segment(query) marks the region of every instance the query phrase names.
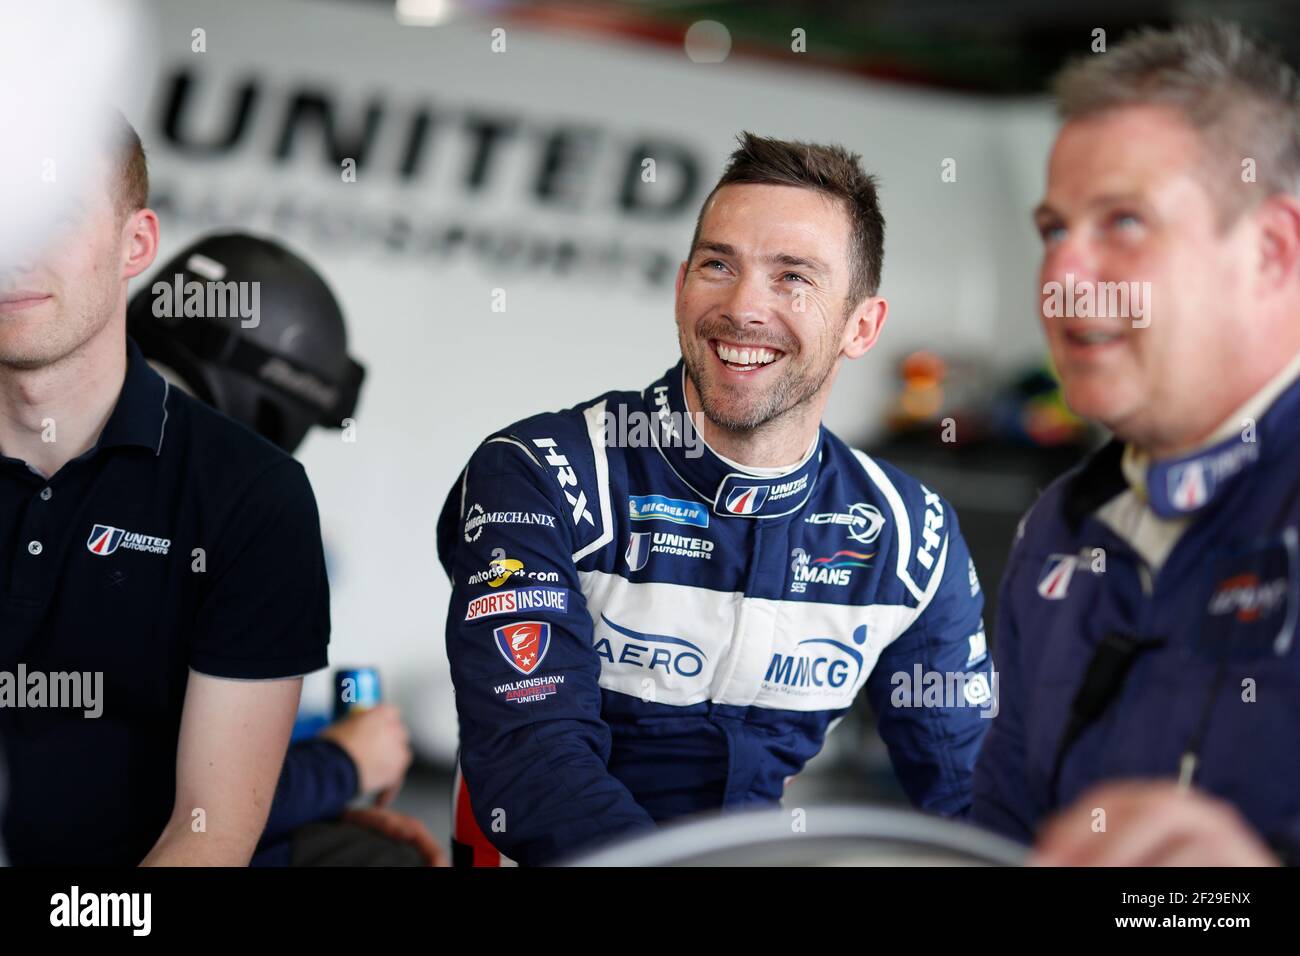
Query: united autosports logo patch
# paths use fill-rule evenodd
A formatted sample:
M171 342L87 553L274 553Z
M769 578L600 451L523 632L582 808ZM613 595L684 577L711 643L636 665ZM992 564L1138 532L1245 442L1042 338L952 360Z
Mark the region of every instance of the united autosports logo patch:
M498 649L506 660L522 674L529 675L538 667L549 649L551 635L550 626L547 622L526 621L495 628L494 635Z
M103 525L95 524L86 545L91 553L102 556L111 555L117 550L125 534L125 530Z
M141 534L102 524L95 524L87 540L87 548L91 553L101 557L111 555L119 549L138 551L166 556L171 544L170 540Z
M635 571L641 570L647 562L650 553L651 543L651 532L631 532L629 540L629 544L625 554L625 559L630 570Z
M1168 476L1169 489L1168 493L1171 504L1180 511L1193 511L1205 504L1211 492L1211 476L1202 461L1193 461L1184 465L1171 469Z
M731 513L741 515L747 515L756 513L766 500L768 492L767 486L738 486L729 493L726 502L726 508Z
M1049 600L1063 600L1067 595L1070 582L1078 565L1078 557L1073 554L1054 554L1049 556L1040 575L1037 588L1039 596Z

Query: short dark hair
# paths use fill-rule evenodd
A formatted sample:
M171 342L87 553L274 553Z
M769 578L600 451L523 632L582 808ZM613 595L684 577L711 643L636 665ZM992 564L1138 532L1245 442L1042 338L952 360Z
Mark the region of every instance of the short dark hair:
M1064 121L1084 118L1129 105L1162 105L1174 108L1196 129L1206 150L1201 171L1218 206L1221 220L1226 224L1256 201L1276 192L1300 195L1300 78L1280 53L1230 22L1212 21L1185 24L1169 30L1146 28L1128 37L1107 53L1083 56L1069 64L1054 82L1059 114ZM1243 188L1242 163L1248 158L1256 160L1259 189Z
M842 147L762 137L744 130L738 137L739 147L732 153L721 177L701 206L690 248L692 257L698 242L704 210L719 188L735 184L766 184L795 186L815 190L842 202L850 220L851 235L849 308L877 292L881 279L885 222L879 206L876 177L865 172L861 166L861 156Z
M108 151L115 168L115 179L116 193L114 200L120 220L148 205L149 181L147 159L141 141L136 131L119 110L113 110L109 125Z

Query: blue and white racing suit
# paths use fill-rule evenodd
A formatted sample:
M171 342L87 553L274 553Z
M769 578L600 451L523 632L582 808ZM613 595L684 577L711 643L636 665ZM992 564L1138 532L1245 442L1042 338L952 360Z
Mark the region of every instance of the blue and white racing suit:
M778 474L755 474L711 452L684 418L684 368L680 363L642 393L615 391L566 411L533 416L490 436L476 451L444 505L438 527L438 554L453 583L446 634L459 718L460 763L475 821L498 851L523 864L544 863L612 838L703 810L777 804L787 780L821 749L828 730L865 687L902 787L916 806L948 816L968 810L973 763L989 721L992 667L981 622L983 596L953 510L942 498L894 468L848 447L823 427L803 462Z

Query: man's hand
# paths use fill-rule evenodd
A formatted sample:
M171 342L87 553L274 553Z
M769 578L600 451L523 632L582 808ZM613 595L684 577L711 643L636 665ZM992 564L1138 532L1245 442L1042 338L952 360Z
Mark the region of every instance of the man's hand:
M390 704L381 704L371 709L354 711L322 731L321 736L334 742L344 749L352 759L358 771L360 793L365 794L379 791L377 806L385 806L396 796L412 760L409 735L397 708Z
M422 822L415 818L387 808L371 807L367 808L350 809L343 814L342 820L379 833L395 841L409 844L419 851L430 867L446 867L450 865L445 851Z
M1098 785L1043 826L1030 865L1095 866L1277 866L1280 862L1230 804L1195 791L1185 791L1170 781L1123 781Z

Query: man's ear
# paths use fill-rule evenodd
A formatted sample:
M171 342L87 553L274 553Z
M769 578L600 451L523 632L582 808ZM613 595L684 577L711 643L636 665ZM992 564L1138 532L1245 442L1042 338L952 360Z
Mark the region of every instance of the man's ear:
M1255 213L1260 227L1260 265L1259 280L1268 291L1273 291L1293 281L1300 271L1300 200L1290 195L1280 193L1269 197Z
M679 266L676 278L675 289L675 296L679 297L683 286L688 264L687 261L682 261Z
M131 279L146 271L153 263L157 255L160 238L160 228L157 216L153 210L145 208L137 211L130 216L123 227L124 237L126 244L126 258L123 264L123 279Z
M868 296L852 312L846 324L842 341L841 354L848 359L856 359L867 353L875 344L885 323L888 310L888 303L883 297Z

